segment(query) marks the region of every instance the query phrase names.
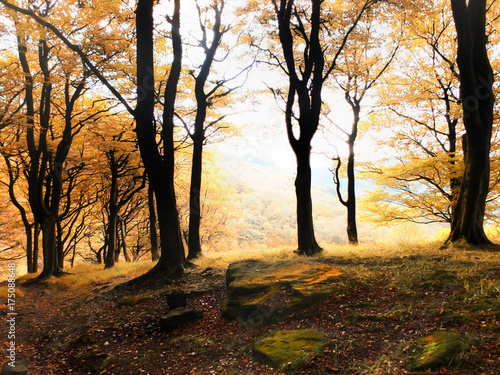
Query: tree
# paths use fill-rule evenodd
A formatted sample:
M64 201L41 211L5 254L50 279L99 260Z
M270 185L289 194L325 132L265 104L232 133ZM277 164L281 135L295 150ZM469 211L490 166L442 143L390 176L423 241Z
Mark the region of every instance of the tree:
M335 5L319 0L311 0L309 7L303 2L291 0L273 0L274 11L278 24L279 43L283 56L281 60L274 51L268 50L269 55L276 61L276 65L287 75L289 83L286 98L285 116L287 133L289 142L295 154L297 162L297 172L295 182L297 205L297 214L298 254L312 255L322 250L316 241L314 233L311 192L311 167L310 162L311 142L319 126L322 104L322 89L325 82L336 66L337 60L343 51L347 41L365 12L378 1L370 0L361 2L359 8L355 8L354 17L349 19L350 23L343 35L337 41L336 51L333 51L334 43L321 42L330 40L332 32L326 25L325 16L322 12L323 8ZM298 129L294 129L298 124Z
M229 125L223 122L227 115L214 113L213 109L218 107L229 106L231 95L239 86L227 87L228 83L236 79L250 67L245 68L236 73L234 77L229 78L223 77L208 79L213 74L212 70L214 63L221 63L228 59L230 48L222 46L224 36L232 27L222 25L222 17L225 4L224 0L212 2L208 9L203 9L196 3L202 37L197 42L203 51L203 60L197 68L189 70L189 74L194 80L194 94L196 102L196 109L188 112L195 114L192 127L184 117L180 117L192 142L192 153L191 174L189 198L190 205L188 239L188 259L194 259L201 255L201 240L200 236L202 177L204 145L208 142L214 142L217 134L226 133ZM207 23L208 15L213 11L214 17L213 23L208 27ZM222 55L217 58L217 52L222 50Z
M74 246L81 240L82 226L78 225L81 209L90 203L92 199L85 201L79 200L79 207L71 205L74 201L71 193L77 184L78 176L83 169L83 163L70 161L74 140L85 124L99 117L103 111L79 107L82 103L94 106L94 102L85 101L85 96L88 92L86 85L90 75L88 70L66 54L57 38L53 38L46 29L25 19L23 13L38 20L51 18L55 22L70 27L75 27L74 22L68 20L66 12L70 7L55 8L55 4L46 3L38 5L31 2L28 10L19 8L20 12L9 12L9 16L13 19L16 29L18 56L25 83L24 88L25 103L21 111L24 115L23 125L19 120L16 125L24 129L29 157L27 166L28 196L31 209L42 230L42 247L44 254L44 269L37 279L42 279L62 273L64 258L67 252L64 247L66 241ZM95 58L97 65L110 57L104 49L101 55L95 43L88 54L89 58ZM78 37L85 39L84 28L77 26L69 32ZM110 35L103 31L104 39ZM38 59L38 67L32 62Z
M491 244L484 231L484 221L486 201L490 185L490 154L495 98L493 91L493 71L488 57L486 29L486 18L487 4L486 0L471 1L467 3L463 0L451 0L451 4L457 33L457 63L460 73L460 96L462 104L464 126L466 131L463 142L465 168L463 174L454 216L451 225L451 232L447 241L452 243L462 240L475 245Z
M116 98L136 120L137 139L141 155L150 183L155 194L161 244L161 254L158 263L144 277L163 271L168 275L183 271L185 257L181 234L177 209L174 182L174 126L175 102L181 69L182 53L182 45L180 35L180 0L174 0L174 8L173 15L167 17L171 27L173 58L163 96L163 109L161 137L161 144L157 144L156 135L155 106L154 45L154 25L153 14L154 0L139 0L135 13L137 46L136 50L137 54L137 104L134 110L125 97L121 94L103 72L106 68L92 61L84 47L71 42L60 29L32 11L19 7L4 0L0 0L2 4L8 8L32 18L40 25L54 33L67 47L78 55L86 66ZM119 17L112 17L112 22L122 19ZM114 10L115 1L108 4ZM121 30L124 26L117 26L116 30Z
M353 116L350 132L338 127L347 139L348 150L347 173L347 200L342 197L339 173L341 166L341 158L337 155L334 159L338 163L333 173L338 199L347 208L347 236L350 244L358 244L358 236L356 220L355 167L355 157L354 146L358 133L359 123L361 119L361 104L366 94L377 82L387 69L396 55L397 47L392 50L388 50L388 46L382 42L386 39L376 30L382 28L380 16L376 18L373 14L369 19L359 26L351 39L347 44L345 54L342 63L339 63L333 74L338 85L344 93L345 100L351 108ZM384 8L383 13L388 12L388 8ZM384 56L385 52L389 56Z
M123 131L114 137L114 142L107 142L105 153L107 161L109 174L106 180L109 181L108 207L107 208L108 217L107 230L107 247L105 259L105 268L110 268L114 266L117 252L119 255L119 248L117 238L117 233L121 233L121 242L126 258L126 230L123 229L125 225L125 221L120 215L120 210L125 206L131 202L138 192L144 188L146 184L146 177L142 172L142 168L139 163L134 163L131 158L134 154L122 146L121 150L119 143L126 144L127 140L122 140L124 133ZM133 144L132 140L127 141Z
M180 0L174 0L174 15L168 20L171 24L173 59L163 95L163 128L161 134L163 150L163 157L160 153L156 140L156 131L154 117L155 104L154 77L153 12L154 0L139 0L136 11L137 47L137 85L138 99L135 111L137 137L142 159L151 185L155 193L161 245L161 255L155 267L145 275L153 274L159 271L164 271L168 274L174 274L182 271L185 263L185 254L182 240L174 186L174 128L175 102L181 69L182 53L182 44L180 34Z
M380 132L377 141L377 149L380 155L386 149L388 156L381 160L367 165L368 175L379 188L371 190L362 203L368 219L380 223L388 223L405 220L417 223L452 222L460 188L460 180L464 167L460 135L464 131L459 94L459 74L455 57L456 38L449 1L445 0L422 7L410 8L406 20L405 41L400 49L399 58L395 63L397 67L378 91L378 101L381 110L371 116L369 137L374 137L376 131ZM494 220L498 205L498 164L493 157L490 181L490 193L487 199L487 217ZM492 32L498 19L491 7L489 11L491 22L489 29L490 41L493 45L495 36Z
M407 26L405 31L406 41L401 47L396 69L378 90L378 105L380 110L372 115L370 121L371 137L378 130L380 135L376 142L379 150L389 149L387 158L367 165L368 175L381 188L370 192L364 200L364 207L375 221L386 223L403 220L419 223L442 222L451 222L458 192L461 154L457 135L461 130L458 90L458 74L453 55L455 35L451 26L451 16L448 1L426 7L419 7L408 13Z

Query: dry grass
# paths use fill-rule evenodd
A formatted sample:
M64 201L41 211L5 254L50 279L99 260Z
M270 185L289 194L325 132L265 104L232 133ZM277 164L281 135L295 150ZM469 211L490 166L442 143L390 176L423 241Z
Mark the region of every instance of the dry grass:
M95 283L101 283L123 277L130 278L144 273L153 267L154 263L150 261L140 261L138 262L130 262L132 263L122 262L116 263L114 267L110 269L104 269L103 265L78 265L72 268L65 270L68 274L58 278L53 277L45 282L55 284L71 289L77 289ZM21 284L25 281L35 278L38 274L26 275L19 278L17 283Z
M470 262L472 258L479 269L482 263L498 262L498 253L477 251L465 245L452 246L446 249L441 248L448 234L447 230L440 231L433 237L424 242L425 233L414 226L400 226L382 240L369 243L362 243L358 246L322 244L324 251L316 257L339 258L355 262L367 259L382 259L401 258L416 256L437 256ZM46 282L72 289L76 289L95 283L102 283L122 278L130 278L144 273L155 265L150 260L130 263L122 262L116 263L115 267L105 270L102 265L93 265L81 264L66 270L70 274L63 277L50 279ZM287 245L272 247L268 247L260 245L243 249L205 252L202 257L193 262L201 269L210 267L224 269L231 263L241 260L251 258L272 261L303 258L294 252L295 248ZM494 242L500 243L500 235L496 229L490 229L487 233ZM34 275L25 275L18 278L18 284L38 276Z

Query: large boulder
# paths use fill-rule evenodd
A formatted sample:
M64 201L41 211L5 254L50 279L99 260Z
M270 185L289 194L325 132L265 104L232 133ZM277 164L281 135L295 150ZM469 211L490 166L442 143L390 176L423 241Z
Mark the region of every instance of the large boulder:
M253 353L256 359L276 369L295 370L305 365L311 358L315 354L319 353L321 349L327 344L327 341L322 333L313 329L305 329L301 330L281 331L269 334L261 338L253 344Z
M222 311L225 317L235 320L239 320L242 325L247 327L262 326L277 321L283 317L322 301L331 295L335 279L342 274L337 268L311 260L293 260L270 262L251 259L233 263L229 265L226 275L226 281L228 292L228 298L223 302Z

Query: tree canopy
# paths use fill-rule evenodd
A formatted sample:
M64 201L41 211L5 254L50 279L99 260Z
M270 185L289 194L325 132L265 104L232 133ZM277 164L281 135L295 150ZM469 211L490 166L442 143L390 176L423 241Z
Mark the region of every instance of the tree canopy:
M345 2L323 0L252 0L236 5L226 1L189 1L85 2L64 0L39 2L1 0L0 93L0 204L6 213L0 224L2 232L0 250L9 258L26 257L28 272L38 272L38 259L43 259L40 279L64 273L65 262L81 258L105 263L109 269L121 257L128 261L147 256L159 260L152 272L178 273L205 248L239 245L247 239L276 243L296 232L298 253L311 255L321 251L322 244L316 237L314 221L320 217L333 227L347 215L348 241L358 243L356 215L375 222L447 223L451 229L450 242L462 240L475 244L490 244L483 226L497 222L500 167L498 145L500 51L497 46L500 11L496 0L404 1L360 0ZM257 196L220 168L219 159L223 143L242 134L258 143L257 131L242 131L246 128L283 133L294 155L295 214L279 209L271 197ZM335 156L336 179L330 183L327 200L313 201L316 151L331 156L324 169L332 168L331 154ZM266 105L281 114L280 130L272 129L271 120L256 120ZM360 207L355 204L361 190L355 189L354 178L368 187ZM324 207L335 194L348 209L346 215L336 206ZM358 147L354 165L354 144L371 144L372 154ZM352 112L341 111L338 100L345 100ZM318 135L326 137L328 146L321 146ZM352 117L344 127L339 120ZM263 231L249 229L252 222ZM275 190L294 189L288 184ZM343 139L331 135L339 132Z

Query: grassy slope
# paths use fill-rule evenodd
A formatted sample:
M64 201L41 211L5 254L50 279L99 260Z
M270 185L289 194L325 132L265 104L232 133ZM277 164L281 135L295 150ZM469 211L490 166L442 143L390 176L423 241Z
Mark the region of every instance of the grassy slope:
M224 270L230 262L246 258L260 258L268 260L298 258L290 248L273 250L261 249L243 252L211 252L196 262L199 267L187 271L186 276L171 283L159 282L119 291L112 290L112 286L141 273L152 265L148 262L129 264L119 263L114 269L103 271L102 267L80 266L70 270L74 274L50 281L44 285L20 288L19 309L23 314L19 321L20 353L30 358L34 374L74 373L133 374L141 373L160 374L216 373L233 374L275 372L253 360L248 344L268 329L243 330L234 322L228 322L220 316L220 304L224 297ZM315 328L325 332L333 343L307 367L298 373L382 374L403 373L416 338L439 331L448 330L464 333L470 337L471 349L464 355L462 366L449 372L464 374L500 374L500 254L477 251L463 247L440 250L437 243L395 243L327 248L319 258L340 268L347 277L338 282L338 291L324 304L274 325L269 329ZM206 311L203 319L170 333L158 332L158 318L167 311L166 294L178 287L192 291L187 302ZM201 274L208 266L214 269L211 275Z

